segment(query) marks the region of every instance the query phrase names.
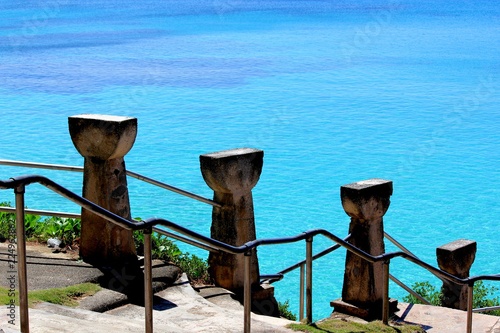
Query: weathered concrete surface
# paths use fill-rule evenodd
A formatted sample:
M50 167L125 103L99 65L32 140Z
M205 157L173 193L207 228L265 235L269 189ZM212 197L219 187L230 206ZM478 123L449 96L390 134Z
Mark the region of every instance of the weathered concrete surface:
M40 248L46 250L45 246L37 246L27 245L26 249L27 257L27 274L28 290L34 290L64 287L81 283L90 282L96 282L104 275L99 269L95 268L88 264L71 258L71 255L59 254L53 254L49 251L40 252ZM10 272L8 265L8 242L0 244L0 272ZM3 277L0 281L0 286L9 287L8 280ZM17 281L17 272L15 275Z
M430 305L415 304L399 303L398 308L401 310L395 314L399 317L399 321L420 325L429 333L466 333L466 321L467 313L464 311L442 307L428 306ZM500 317L474 313L473 318L472 333L496 333L500 332Z
M201 297L190 285L184 274L174 286L156 294L154 298L153 328L155 333L172 332L178 333L205 332L223 333L228 332L238 333L243 331L243 308L238 302L217 305ZM91 312L87 310L70 308L51 304L43 303L30 310L30 331L34 333L51 333L55 332L68 333L144 332L144 307L130 304L104 313ZM293 331L284 327L291 322L285 319L269 317L252 314L251 331L255 333L265 333L269 332L288 333ZM0 321L0 328L7 328L15 332L19 332L19 322L16 320L16 325L12 326ZM0 307L0 317L5 318L8 310L6 307ZM20 309L16 308L16 312L18 315Z
M136 320L129 318L123 318L96 312L85 310L65 307L48 303L41 303L35 308L30 310L30 333L52 333L56 332L63 333L99 333L122 332L133 333L144 332L144 321ZM158 324L154 327L154 332L177 333L188 333L174 324ZM15 332L19 333L20 327L18 322L13 326L0 322L0 326L6 333ZM0 312L3 316L3 308Z
M436 252L438 265L440 269L459 278L465 278L469 277L470 269L475 259L475 255L477 250L477 244L475 241L460 239L436 248ZM444 281L441 290L443 294L441 301L443 306L463 310L467 310L468 289L466 285L459 285L449 281Z
M176 285L156 294L153 318L155 322L160 325L165 324L174 324L178 326L181 331L190 332L212 332L216 333L225 332L243 332L243 308L238 302L222 301L215 304L200 296L190 285L185 275L183 276ZM285 319L264 316L252 314L251 332L275 332L279 333L292 332L292 331L283 327L292 322ZM144 319L144 313L143 309L134 305L128 305L123 307L112 310L106 313L132 319ZM227 295L227 291L219 290L219 292Z
M388 209L393 189L391 181L380 179L372 179L341 186L341 199L344 210L351 219L349 230L351 237L349 242L360 249L372 255L379 255L385 253L383 222L382 218ZM381 317L381 309L383 297L383 272L382 263L372 264L347 250L342 296L342 301L363 309L367 309L370 317L377 318Z
M258 181L262 170L264 154L262 150L247 148L242 148L200 155L201 172L205 181L214 192L214 200L223 207L214 207L212 214L211 237L231 245L240 246L249 241L256 239L255 223L254 218L253 200L251 191ZM210 273L216 284L221 287L239 293L244 287L244 256L211 252L209 256ZM253 251L251 261L251 282L254 288L258 288L259 280L259 269L256 251Z
M137 132L137 119L135 118L101 115L76 115L68 118L69 130L73 142L77 150L84 158L83 197L116 214L127 219L131 219L124 156L132 148ZM137 259L135 248L131 231L122 228L82 208L82 220L80 246L80 254L83 260L94 265L119 267L125 265L134 266Z

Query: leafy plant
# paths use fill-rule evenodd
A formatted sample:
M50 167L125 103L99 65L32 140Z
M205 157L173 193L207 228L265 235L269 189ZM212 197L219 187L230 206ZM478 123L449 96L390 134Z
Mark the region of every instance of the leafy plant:
M289 308L289 300L286 300L284 303L280 302L278 302L279 312L281 317L294 321L297 321L297 317Z
M12 232L11 228L15 225L15 214L6 212L0 212L0 241L3 242L11 237L11 232ZM10 203L6 202L2 202L1 201L0 206L6 207L10 207Z
M423 282L417 282L412 285L412 289L418 294L431 303L432 305L439 306L441 305L441 292L434 286L430 282L427 281ZM407 303L422 304L422 303L416 296L409 294L407 296L403 297L403 301Z
M203 282L209 282L208 266L207 261L200 258L194 255L190 255L189 253L185 253L178 256L176 261L173 262L178 265L191 279Z
M168 261L178 266L193 280L200 282L209 282L208 265L207 261L197 256L182 252L174 241L161 234L153 233L152 236L152 255L153 259L158 259ZM134 231L134 239L136 246L137 252L139 255L143 255L144 251L143 247L144 241L143 233L140 231Z
M28 239L35 237L40 234L42 227L43 229L43 225L44 224L40 223L41 217L38 215L29 214L25 214L25 234Z
M481 281L477 281L474 286L473 293L474 297L473 308L477 308L490 307L500 305L500 297L494 295L499 289L495 287L491 286L487 286ZM500 316L500 310L496 310L492 311L483 312L486 314Z
M65 244L71 245L80 235L80 227L81 223L79 219L55 217L42 218L41 216L32 214L25 214L25 234L27 239L41 242L45 242L50 238L57 238ZM9 227L15 224L15 213L10 213L0 212L0 241L5 241L9 236ZM0 206L5 206L10 207L10 203L0 203Z

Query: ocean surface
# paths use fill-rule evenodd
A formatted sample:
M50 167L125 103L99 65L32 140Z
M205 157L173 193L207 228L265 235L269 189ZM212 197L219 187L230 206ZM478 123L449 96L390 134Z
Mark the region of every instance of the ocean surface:
M478 249L471 275L500 273L499 247L500 151L500 3L482 0L426 1L407 0L339 1L223 0L203 1L143 0L7 0L0 2L0 159L75 165L84 165L68 134L68 116L93 113L138 117L138 134L134 147L125 158L128 169L209 198L213 195L201 177L198 155L238 147L252 147L264 150L264 168L259 182L253 191L258 238L291 236L313 228L326 228L341 237L347 235L349 219L340 205L339 186L371 178L382 178L394 181L394 193L384 223L386 231L427 262L436 265L435 248L459 238L476 240ZM133 217L161 216L209 236L212 207L131 179L129 185ZM314 262L314 319L326 317L330 312L329 301L340 297L345 253L340 251ZM261 274L274 273L305 257L305 243L259 248ZM27 188L26 205L31 208L78 212L79 208L35 184ZM0 166L0 179L32 172L45 175L80 194L82 174ZM427 280L438 286L439 282L421 269L397 259L391 263L391 273L407 284ZM290 300L291 310L298 313L298 271L275 284L278 301ZM331 244L320 237L313 242L316 253ZM15 202L12 191L0 191L0 201ZM390 296L400 298L407 293L391 283ZM181 245L184 250L206 257L206 252ZM387 242L387 252L395 248Z

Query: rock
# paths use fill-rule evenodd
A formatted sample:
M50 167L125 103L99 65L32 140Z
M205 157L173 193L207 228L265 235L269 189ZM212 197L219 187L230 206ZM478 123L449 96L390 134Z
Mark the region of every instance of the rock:
M56 238L51 238L47 240L47 246L50 248L59 248L60 244L61 246L62 241Z

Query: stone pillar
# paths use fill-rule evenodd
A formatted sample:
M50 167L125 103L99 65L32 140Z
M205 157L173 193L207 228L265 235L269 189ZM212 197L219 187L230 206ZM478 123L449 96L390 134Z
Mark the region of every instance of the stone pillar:
M68 119L71 138L77 150L84 158L83 197L120 216L130 220L131 218L124 157L133 146L137 131L137 118L102 115L85 114L69 117ZM82 208L80 250L80 254L83 260L97 266L109 266L118 267L137 263L137 257L132 232L122 228Z
M436 249L437 259L438 265L440 269L461 279L469 277L469 271L474 261L477 248L477 245L475 241L461 239L441 246ZM459 285L446 280L444 281L441 289L442 293L441 302L441 306L463 310L467 310L467 298L468 296L467 285Z
M380 179L372 179L341 186L341 199L344 210L351 218L349 229L351 236L349 242L358 248L372 255L379 255L385 253L383 222L383 217L388 209L393 189L392 181ZM347 250L342 296L343 302L367 311L367 316L371 318L379 318L381 314L383 295L383 270L382 263L372 264Z
M212 216L211 237L228 244L235 246L240 246L249 241L256 239L253 203L251 191L258 181L262 170L263 162L263 151L249 148L241 148L207 154L200 156L201 171L204 179L208 185L214 192L214 200L223 206L213 208ZM215 280L215 284L219 286L237 293L241 293L244 286L244 255L235 255L224 253L216 253L210 252L209 259L210 275ZM251 262L251 282L253 287L259 286L259 269L256 251L253 252Z

